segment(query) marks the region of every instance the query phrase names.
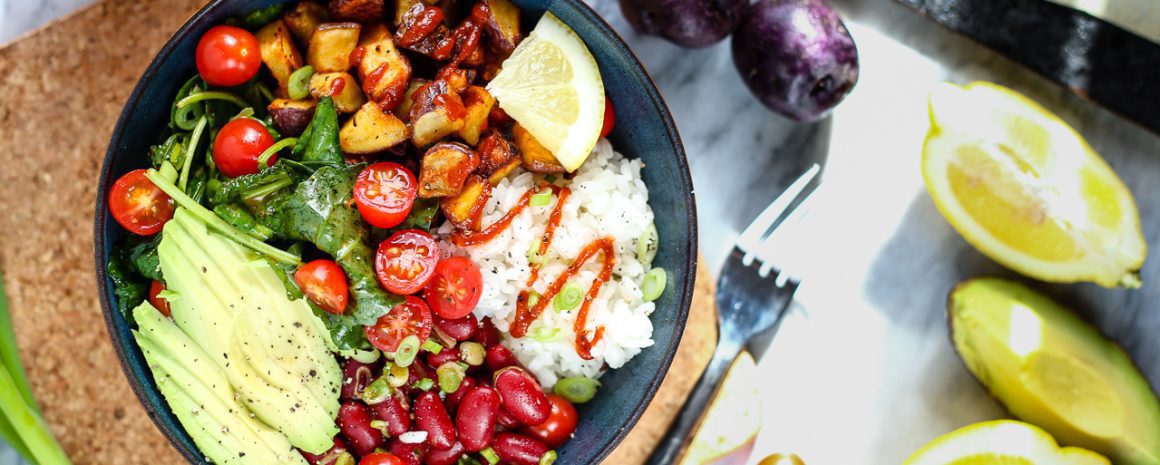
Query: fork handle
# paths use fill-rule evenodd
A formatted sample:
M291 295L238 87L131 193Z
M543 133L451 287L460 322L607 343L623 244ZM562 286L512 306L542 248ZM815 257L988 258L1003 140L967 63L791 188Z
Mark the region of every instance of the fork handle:
M710 363L694 387L678 415L645 463L645 465L672 465L676 463L690 435L700 423L702 415L717 392L722 380L741 351L741 345L733 341L723 339L718 343Z

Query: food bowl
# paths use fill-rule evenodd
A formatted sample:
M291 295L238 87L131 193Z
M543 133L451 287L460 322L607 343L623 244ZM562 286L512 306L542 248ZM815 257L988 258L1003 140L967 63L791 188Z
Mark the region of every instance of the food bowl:
M546 10L553 13L581 35L600 66L608 96L616 105L616 128L609 137L616 149L629 157L642 159L647 167L643 172L661 241L655 263L669 272L670 280L652 316L655 345L636 356L629 364L602 377L603 388L592 402L578 406L581 421L573 439L558 450L561 464L589 464L601 462L634 426L656 392L671 363L685 325L693 292L696 260L696 219L692 185L684 152L675 125L655 85L625 43L593 10L578 0L512 0L523 10L525 26L533 24ZM155 424L191 464L204 463L204 458L160 394L127 323L116 309L116 297L106 270L111 248L127 234L110 216L105 197L112 183L125 172L148 166L148 147L156 142L169 117L170 103L187 77L195 73L194 50L201 35L211 27L233 17L283 1L277 0L214 0L198 12L173 35L150 64L127 101L114 130L101 171L95 215L95 261L102 308L108 330L127 378Z

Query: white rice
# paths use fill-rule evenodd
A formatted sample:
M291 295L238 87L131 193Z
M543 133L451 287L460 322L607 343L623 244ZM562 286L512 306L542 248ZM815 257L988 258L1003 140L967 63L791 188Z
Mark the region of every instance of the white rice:
M546 256L547 261L532 289L542 294L586 245L604 236L614 239L617 257L612 279L603 285L589 312L586 330L593 332L599 325L605 328L602 340L592 348L593 360L584 360L577 355L573 325L579 309L556 313L550 303L525 337L517 339L507 334L516 312L516 298L525 287L530 271L527 251L543 231L556 200L547 206L526 208L503 233L487 243L461 249L441 241L445 253L468 256L480 267L483 278L482 297L475 311L477 318L489 317L505 336L504 343L546 388L553 386L559 378L571 376L599 377L605 364L614 369L621 367L644 348L651 346L653 328L649 318L655 304L643 301L639 286L648 268L638 261L635 252L637 241L654 221L653 213L647 202L648 191L640 176L643 165L639 160L630 160L615 152L606 140L600 140L587 160L577 171L571 182L560 182L572 192L565 205L561 222ZM498 221L517 203L520 197L544 177L522 172L501 181L493 190L483 214L483 227ZM586 293L600 269L599 259L592 259L573 279ZM453 231L448 223L437 230L443 238Z

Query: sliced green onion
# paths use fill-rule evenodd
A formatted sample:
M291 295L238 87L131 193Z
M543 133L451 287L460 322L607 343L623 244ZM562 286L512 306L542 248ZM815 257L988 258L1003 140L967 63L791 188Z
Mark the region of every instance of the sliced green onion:
M558 339L558 335L560 334L560 329L555 327L549 328L539 327L531 330L531 337L535 340L541 342L551 342Z
M418 336L412 334L402 340L394 353L394 363L399 366L408 367L413 363L419 351L421 344Z
M549 174L543 179L549 183L555 183L558 178L554 175Z
M490 465L495 465L499 463L500 459L495 451L490 447L482 449L479 453Z
M393 394L393 389L388 383L386 377L379 377L366 386L363 391L361 397L364 402L368 404L375 404L380 403L388 399Z
M554 393L564 398L573 403L586 403L594 398L601 383L596 379L585 377L567 377L557 381L554 387Z
M458 390L466 374L466 368L461 364L457 362L448 362L443 364L436 369L440 390L445 393L452 393Z
M230 119L232 120L243 118L247 118L254 119L255 111L252 107L246 107L241 110L234 116Z
M189 95L177 102L177 108L180 109L186 106L203 101L210 100L220 100L233 103L242 109L251 106L244 99L228 92L216 91L206 91Z
M421 345L421 349L434 354L439 354L444 348L442 345L430 339L426 339Z
M208 122L208 118L202 116L193 131L190 141L186 148L183 162L183 166L180 172L178 187L184 192L188 184L189 173L190 173L195 150L199 144L202 135Z
M175 103L171 111L171 116L172 124L183 131L187 131L191 130L195 127L197 120L205 114L205 109L203 105L195 105L182 108L178 108ZM201 92L201 89L197 86L199 78L196 76L187 81L179 91L176 97L178 101L187 97L192 94Z
M434 387L435 381L429 378L423 378L418 380L412 384L412 388L417 389L424 391L428 391Z
M472 341L460 343L459 348L461 358L470 366L478 366L483 364L486 356L486 350L482 344Z
M527 304L529 308L535 307L539 302L542 296L538 292L532 291L528 294L527 300Z
M297 143L297 138L289 137L280 140L269 147L258 156L258 163L259 169L265 168L270 158L284 148L291 147Z
M389 385L396 388L404 386L408 380L410 375L408 367L404 367L388 362L386 367L384 369L384 377L386 378Z
M646 266L650 266L656 255L659 243L659 239L655 223L648 226L636 243L636 259Z
M300 257L260 241L230 225L212 212L187 195L171 182L163 178L157 170L149 169L146 173L146 177L160 189L168 195L181 207L186 208L189 212L211 228L237 243L280 262L297 266L301 264Z
M363 364L371 364L375 362L380 358L381 354L377 349L373 348L369 350L363 350L353 349L349 351L344 351L340 354Z
M370 421L370 426L375 429L380 431L385 437L390 437L388 430L388 423L383 420L376 420L378 419Z
M645 274L641 286L642 297L645 302L650 302L660 297L666 287L667 281L667 274L663 268L654 268Z
M540 459L538 465L553 465L558 458L557 454L554 450L550 450L544 454Z
M546 206L550 204L553 196L552 190L548 189L544 189L532 195L530 199L530 206L535 207L541 207Z
M290 75L288 85L288 96L294 100L301 100L306 98L310 95L309 90L309 82L315 71L312 66L307 65L296 70Z
M541 239L537 238L531 244L528 251L527 255L529 263L534 265L538 265L542 264L546 262L546 257L542 256L539 251L542 244Z
M355 461L353 455L348 452L344 451L339 454L333 465L355 465Z
M553 301L553 306L556 311L561 312L571 310L578 307L583 299L583 290L578 284L572 283L568 283L555 297Z

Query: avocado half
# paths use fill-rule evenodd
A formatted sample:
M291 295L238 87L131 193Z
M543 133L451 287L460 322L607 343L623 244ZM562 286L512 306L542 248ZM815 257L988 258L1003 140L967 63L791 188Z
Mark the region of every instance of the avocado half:
M1150 385L1124 351L1070 311L1048 298L1018 283L995 278L979 278L962 282L953 289L948 298L948 323L955 348L969 370L1014 416L1043 428L1065 445L1078 446L1106 455L1119 465L1160 465L1160 403Z

